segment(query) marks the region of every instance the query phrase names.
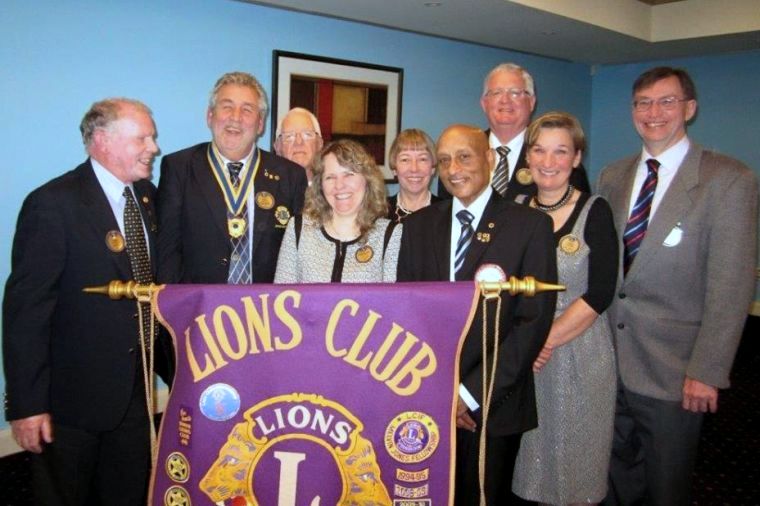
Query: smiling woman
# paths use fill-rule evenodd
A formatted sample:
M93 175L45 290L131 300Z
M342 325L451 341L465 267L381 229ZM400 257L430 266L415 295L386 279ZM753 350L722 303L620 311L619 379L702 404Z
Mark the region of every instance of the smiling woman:
M343 139L329 144L322 150L315 164L313 181L307 191L303 218L298 216L290 220L280 251L275 278L275 283L358 282L393 282L396 278L396 267L402 229L386 218L387 206L383 176L373 159L361 145L354 141Z

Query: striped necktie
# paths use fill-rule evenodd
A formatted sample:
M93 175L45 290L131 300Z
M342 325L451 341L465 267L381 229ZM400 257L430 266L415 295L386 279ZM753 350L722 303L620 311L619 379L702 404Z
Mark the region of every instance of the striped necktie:
M624 248L624 274L627 274L640 247L647 230L651 207L657 184L658 178L658 170L661 164L655 159L647 159L646 164L648 170L646 178L641 188L629 218L627 222L623 236Z
M245 230L240 237L230 237L231 245L231 254L228 273L228 284L248 284L252 283L252 271L249 242L250 233L248 225L249 221L248 216L247 204L244 204L240 213L237 217L242 218L246 224ZM227 166L230 176L230 182L236 190L240 184L240 173L244 165L242 162L228 162ZM230 212L228 210L228 218L234 218Z
M461 229L460 236L458 240L455 255L454 269L455 273L462 267L469 244L470 245L474 231L471 224L474 218L473 214L464 209L455 214L461 225Z
M493 188L503 197L505 194L507 189L509 176L509 167L508 156L510 149L505 146L500 146L496 148L496 150L500 157L496 168L494 172L492 183Z

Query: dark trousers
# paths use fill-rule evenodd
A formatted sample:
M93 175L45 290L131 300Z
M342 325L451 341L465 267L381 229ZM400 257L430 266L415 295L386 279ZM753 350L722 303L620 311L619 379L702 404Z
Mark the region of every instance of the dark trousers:
M133 506L146 505L150 463L149 419L147 412L143 381L136 382L130 405L121 423L113 430L95 432L53 423L53 443L46 445L42 454L33 454L31 463L35 498L35 504L50 506L77 506L114 505Z
M495 506L525 504L522 500L511 492L512 477L516 458L520 444L521 434L500 437L487 437L486 446L485 486L487 504ZM480 492L478 466L480 431L474 433L457 428L456 473L455 506L478 506L480 502Z
M618 387L608 495L604 504L611 506L624 505L634 505L677 506L690 504L691 479L696 457L703 415L684 410L680 402L659 400L633 393L619 383Z

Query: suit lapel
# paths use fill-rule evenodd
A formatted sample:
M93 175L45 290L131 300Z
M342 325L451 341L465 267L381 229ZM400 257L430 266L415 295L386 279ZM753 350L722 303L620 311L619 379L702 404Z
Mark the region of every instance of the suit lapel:
M629 166L623 168L619 184L614 186L607 197L610 205L613 210L615 224L621 243L628 217L631 196L637 168L639 163L640 157L636 157Z
M195 152L191 167L193 178L211 212L212 220L224 237L229 237L227 227L227 211L226 204L218 183L213 173L207 157L208 144L204 144L202 149L200 149Z
M255 231L254 229L252 248L252 259L256 257L256 250L261 244L263 234L256 232L266 229L262 227L274 227L274 221L269 217L281 203L276 201L278 180L274 178L278 171L270 158L268 153L261 149L259 149L260 162L258 171L253 182L253 192L257 194L262 191L266 192L275 197L275 209L267 210L261 209L255 214L254 223ZM249 213L255 212L255 197L253 207L249 208Z
M106 236L111 231L119 231L119 227L111 207L96 177L89 159L87 162L79 167L81 200L85 210L83 219L95 237L94 243L100 242L103 248L107 248ZM132 278L131 266L125 247L121 252L114 252L109 255L113 259L117 270L124 281Z
M664 241L668 235L688 211L693 203L689 193L698 184L699 174L699 165L702 154L701 146L692 145L662 199L654 215L650 221L639 251L628 274L627 278L632 279L639 270L649 262L663 246Z
M450 270L450 256L451 252L450 237L451 237L452 207L453 198L444 201L440 206L439 212L434 215L434 220L429 229L433 231L433 249L435 257L434 260L437 271L437 279L442 280L449 280Z

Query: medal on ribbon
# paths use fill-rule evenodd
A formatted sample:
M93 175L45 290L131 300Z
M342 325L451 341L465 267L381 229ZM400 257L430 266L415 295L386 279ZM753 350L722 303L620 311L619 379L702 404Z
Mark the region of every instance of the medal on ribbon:
M217 182L223 193L228 212L228 232L231 237L238 238L245 233L247 226L247 221L243 214L249 196L253 189L253 183L260 164L260 157L258 148L255 149L252 158L247 160L241 172L244 176L237 188L234 187L222 168L221 156L214 145L210 142L207 153L208 161Z

